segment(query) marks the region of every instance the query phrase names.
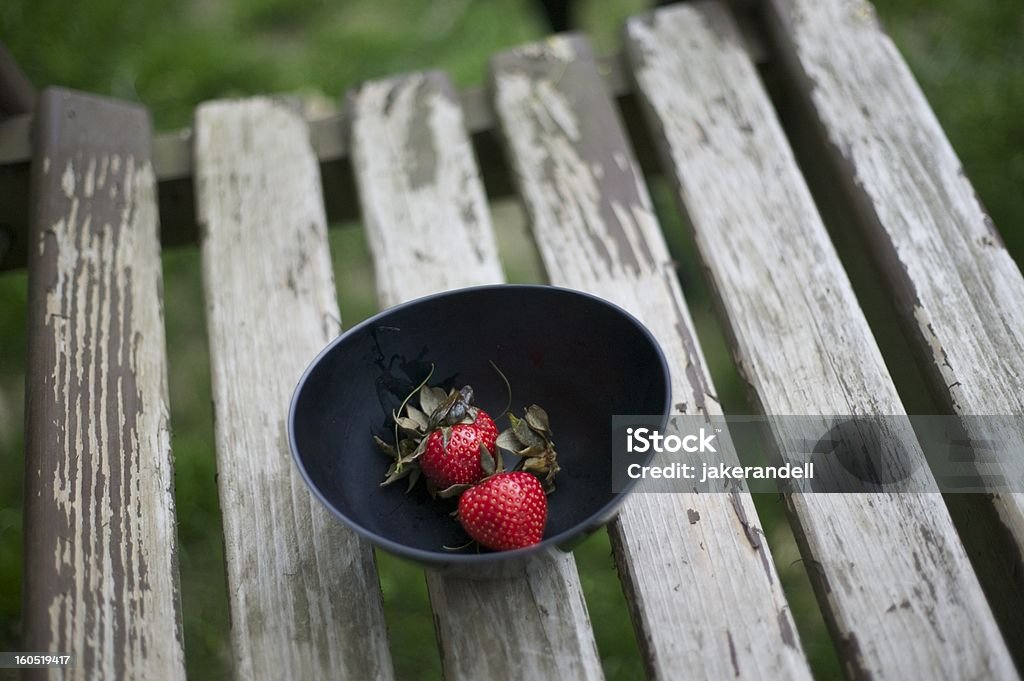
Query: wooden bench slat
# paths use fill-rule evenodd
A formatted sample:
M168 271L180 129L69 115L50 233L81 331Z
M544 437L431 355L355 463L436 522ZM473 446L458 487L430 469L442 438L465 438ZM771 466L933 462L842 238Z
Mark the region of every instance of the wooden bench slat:
M365 84L350 95L353 161L357 185L374 260L381 304L390 305L441 290L503 281L487 203L454 88L444 73L430 72ZM427 572L427 581L446 679L599 679L603 674L574 562L569 555L544 563L520 578L488 582L459 579Z
M47 89L39 99L32 190L34 213L29 265L25 558L25 645L28 650L74 653L75 665L69 669L36 670L33 678L106 679L151 678L184 679L184 668L167 398L167 379L155 182L150 157L150 124L147 112L139 106L60 89Z
M847 192L854 196L859 217L894 290L907 329L924 358L936 394L944 406L959 415L1024 414L1024 279L975 193L953 149L899 51L883 31L869 2L775 0L766 4L785 66L801 98L817 118L820 134ZM994 494L993 503L1016 542L1018 564L1024 555L1024 494ZM975 422L967 421L972 440L1019 444L1010 451L1024 447L1024 432L980 433ZM1021 470L1007 471L1009 479L1021 480Z
M384 307L432 293L471 285L501 283L504 279L490 222L487 201L469 142L455 90L443 73L431 72L365 84L348 98L352 124L352 158L369 244L375 261L378 296Z
M661 344L671 367L676 414L722 414L679 284L639 168L611 99L603 85L592 50L584 37L558 37L501 54L491 61L496 108L539 250L552 283L592 292L627 308L647 324ZM749 494L639 494L629 499L610 527L616 558L651 678L676 679L683 668L691 678L811 678L783 592L765 541L748 539L761 531Z
M307 362L338 334L338 309L331 267L319 173L305 120L285 103L265 98L202 104L195 113L195 185L210 343L220 501L223 518L235 672L239 679L331 678L386 679L393 676L379 585L371 547L339 523L308 491L289 456L286 429L288 403Z
M765 411L772 414L902 414L903 407L755 70L723 5L700 1L629 22L627 48L641 96L662 149L665 167L677 184L679 202L691 220L698 249L720 298L740 370ZM870 494L787 494L804 556L848 674L883 679L953 677L1016 678L1014 666L939 494ZM900 444L929 477L918 443L910 436Z

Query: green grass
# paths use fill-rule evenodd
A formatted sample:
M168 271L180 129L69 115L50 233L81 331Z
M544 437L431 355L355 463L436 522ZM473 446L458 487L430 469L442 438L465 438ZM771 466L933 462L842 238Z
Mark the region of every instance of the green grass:
M389 0L330 2L323 0L228 0L179 3L101 0L75 4L57 0L10 0L0 4L0 36L37 84L59 84L146 103L159 130L188 125L195 104L211 97L298 91L334 98L362 79L429 67L448 70L463 87L484 82L487 57L500 49L544 36L545 30L525 0L453 0L441 3ZM1014 0L980 3L958 0L938 5L920 0L879 0L880 14L910 63L1014 256L1024 260L1024 128L1018 121L1024 102L1024 47L1020 38L1022 7ZM220 519L216 488L208 362L198 256L194 248L183 248L164 254L167 330L187 664L195 678L223 678L230 664ZM0 274L0 466L8 473L0 478L0 650L19 649L22 522L22 407L24 379L26 276L20 272ZM434 679L440 669L422 571L380 554L381 581L396 665L401 679ZM610 679L633 679L641 673L639 657L604 533L597 533L577 550L577 559L602 659ZM722 402L731 411L747 410L689 243L662 182L651 185ZM756 499L806 649L820 677L831 678L836 672L834 652L822 624L777 497ZM377 309L364 236L357 224L333 229L330 238L343 321L347 327ZM534 250L524 235L522 214L513 202L493 206L507 273L512 282L544 279ZM588 1L579 14L601 53L616 50L621 18L644 7L638 0Z

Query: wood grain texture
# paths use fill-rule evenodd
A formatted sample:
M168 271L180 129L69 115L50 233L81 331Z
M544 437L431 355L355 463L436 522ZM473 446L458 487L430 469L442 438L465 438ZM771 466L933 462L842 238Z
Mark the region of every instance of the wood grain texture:
M1024 414L1024 279L965 175L962 166L904 60L881 27L869 2L774 0L766 5L789 78L818 121L820 134L847 192L852 195L862 224L894 291L907 330L919 349L940 402L957 415ZM1003 493L992 497L997 512L1014 537L1019 561L1024 557L1024 495ZM966 421L971 440L1005 442L1009 452L1024 449L1023 431L978 432L978 422ZM1003 471L1009 480L1024 480L1024 470L1019 466Z
M732 340L738 367L764 411L771 414L902 414L903 407L754 68L740 44L726 10L718 3L700 2L629 21L627 47L640 93L646 104L652 129L662 142L666 168L676 182L680 203L690 218L700 256L708 269ZM876 492L859 494L793 494L787 496L804 557L848 675L855 678L1017 678L1011 660L939 494L888 494ZM909 433L900 443L925 483L929 477L917 441Z
M357 184L377 272L379 298L385 306L441 290L503 281L487 204L454 90L445 75L433 72L365 84L350 96L352 119L352 148ZM603 674L573 557L568 554L556 560L542 561L520 578L490 581L471 581L427 573L427 580L445 675L449 679L601 679Z
M150 160L150 121L144 108L58 89L46 90L39 101L32 189L34 216L30 245L25 526L25 650L68 652L77 656L73 668L29 671L29 678L103 679L184 679L184 671L167 398L167 384L155 183Z
M362 212L375 262L378 296L384 306L448 289L503 281L485 195L454 89L442 73L433 72L365 84L349 97L352 131L352 152Z
M595 293L632 311L656 336L671 366L676 414L721 415L721 410L670 257L642 177L609 93L603 88L593 52L583 37L559 37L502 54L492 60L492 76L497 110L539 250L552 283ZM749 494L738 491L734 494L638 494L629 498L610 528L617 561L650 677L673 680L685 668L688 678L811 678L785 598Z
M223 516L235 673L238 679L386 679L393 676L379 586L371 548L343 526L313 499L293 465L287 445L286 418L292 391L308 361L338 333L338 310L329 254L319 174L304 119L284 103L266 98L206 103L197 110L195 120L196 192L212 367L220 502Z

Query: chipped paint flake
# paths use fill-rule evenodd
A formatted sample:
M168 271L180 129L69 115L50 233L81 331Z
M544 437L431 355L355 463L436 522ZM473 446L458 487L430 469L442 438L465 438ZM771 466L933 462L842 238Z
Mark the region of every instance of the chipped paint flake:
M75 174L72 161L68 159L61 181L61 186L65 196L69 199L73 198L75 190Z

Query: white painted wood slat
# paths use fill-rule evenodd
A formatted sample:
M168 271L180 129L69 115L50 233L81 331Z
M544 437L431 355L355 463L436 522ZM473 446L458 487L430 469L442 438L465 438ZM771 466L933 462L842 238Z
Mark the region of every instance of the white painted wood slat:
M895 292L906 327L924 358L936 393L947 408L959 415L1024 414L1024 278L978 198L942 128L898 50L881 27L869 2L775 0L765 4L783 60L797 91L816 116L822 137L847 191L854 196L861 221ZM1024 553L1024 493L993 494L995 508L1013 535L1020 560ZM980 421L965 421L972 440L1001 442L1012 452L1024 449L1024 433L1006 423L1001 432L979 432ZM1020 467L1005 472L1010 480L1021 481Z
M697 246L719 297L739 367L764 411L773 414L902 414L903 407L752 64L723 5L701 1L666 10L628 23L627 48L638 87L683 207L693 226ZM932 678L1017 678L1007 650L939 494L793 494L787 496L804 556L847 671L852 677L883 679ZM923 476L928 476L917 441L909 437L900 442Z
M151 128L147 111L135 105L61 89L47 89L40 98L36 121L32 192L34 222L29 253L29 347L27 387L25 586L25 647L31 651L72 653L73 667L27 670L26 678L184 679L184 668L167 395L167 359L164 335L158 216L150 149Z
M379 299L385 306L441 290L503 281L487 204L455 91L444 74L431 72L364 84L350 95L353 165L377 275ZM473 581L427 573L427 579L446 679L601 679L603 674L574 561L569 554L534 567L522 577L507 580Z
M287 444L286 419L291 394L308 361L338 333L338 310L329 254L319 172L304 118L282 101L256 99L205 103L195 115L195 185L210 343L220 500L223 518L235 672L239 679L387 679L393 676L379 586L371 547L345 528L312 497L292 463Z
M603 87L594 55L584 38L560 36L502 54L491 60L496 109L536 241L551 282L595 293L630 310L653 331L670 364L676 414L717 415L722 413L671 261L642 177L609 93ZM728 494L638 494L629 499L610 527L617 561L650 677L676 679L685 668L688 679L752 678L807 679L811 676L749 493Z

